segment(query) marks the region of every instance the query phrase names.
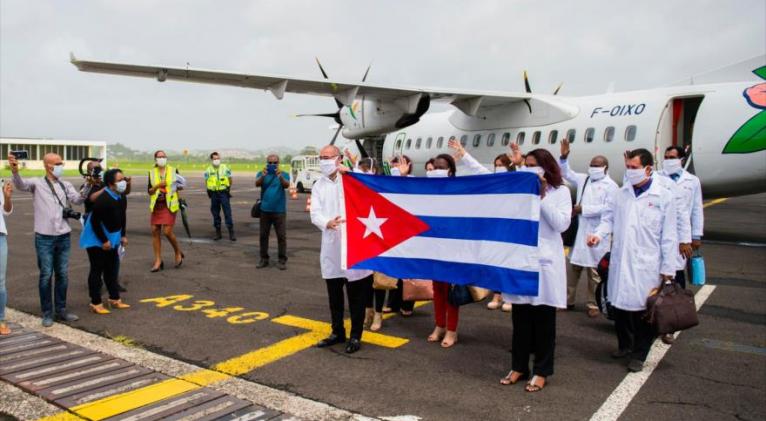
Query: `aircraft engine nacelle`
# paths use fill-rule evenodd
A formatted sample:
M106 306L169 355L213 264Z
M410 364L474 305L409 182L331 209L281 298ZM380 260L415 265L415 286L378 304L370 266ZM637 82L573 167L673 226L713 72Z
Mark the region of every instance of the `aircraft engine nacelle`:
M344 126L342 133L345 138L352 139L357 139L389 133L412 125L418 122L421 116L427 112L430 106L430 97L425 94L417 94L409 97L393 99L378 99L364 98L355 100L351 105L343 108L339 113Z

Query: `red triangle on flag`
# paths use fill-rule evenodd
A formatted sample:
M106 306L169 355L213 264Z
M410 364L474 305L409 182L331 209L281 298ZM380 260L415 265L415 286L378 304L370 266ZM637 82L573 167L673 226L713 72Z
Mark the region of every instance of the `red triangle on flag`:
M406 240L430 229L428 225L420 219L390 201L351 176L342 176L344 203L346 215L347 261L347 267L350 268L360 262L377 256L392 248Z

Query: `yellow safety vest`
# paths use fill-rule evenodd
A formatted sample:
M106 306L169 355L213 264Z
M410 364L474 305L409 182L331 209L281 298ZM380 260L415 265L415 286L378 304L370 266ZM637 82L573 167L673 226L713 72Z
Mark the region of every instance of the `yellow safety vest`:
M226 164L220 164L217 170L211 165L208 166L205 172L206 178L206 189L212 191L221 191L229 189L231 183L229 175L230 171Z
M171 213L175 213L180 209L178 193L172 190L172 186L175 181L175 168L170 166L166 166L165 172L166 190L169 191L165 195L166 204ZM160 175L158 167L154 167L153 170L149 174L151 186L154 186L161 182L162 178ZM157 189L150 199L150 211L153 212L157 200L160 194L160 189Z

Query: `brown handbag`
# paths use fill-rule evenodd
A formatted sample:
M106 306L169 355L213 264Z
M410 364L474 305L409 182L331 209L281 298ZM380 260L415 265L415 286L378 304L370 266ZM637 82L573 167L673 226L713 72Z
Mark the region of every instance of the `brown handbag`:
M691 291L683 289L678 283L671 281L665 281L660 287L656 294L651 295L647 300L647 308L645 318L647 322L655 328L658 334L667 334L691 328L699 324L694 296Z
M397 278L394 278L379 272L374 272L373 277L373 288L379 290L392 290L397 288Z
M433 300L433 282L430 280L426 280L404 279L403 282L402 296L404 301L426 301Z
M484 288L475 286L469 286L468 288L474 302L478 302L483 300L488 297L492 292L488 289Z

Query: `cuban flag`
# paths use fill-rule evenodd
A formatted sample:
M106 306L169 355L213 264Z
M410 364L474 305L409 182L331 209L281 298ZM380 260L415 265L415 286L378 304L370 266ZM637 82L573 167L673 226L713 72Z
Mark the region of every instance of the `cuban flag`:
M442 178L376 176L356 173L342 174L342 216L346 223L342 225L342 269L367 269L381 272L396 278L430 279L458 284L473 285L511 294L534 296L538 295L539 261L537 244L540 212L539 179L534 173L513 172L509 173Z

